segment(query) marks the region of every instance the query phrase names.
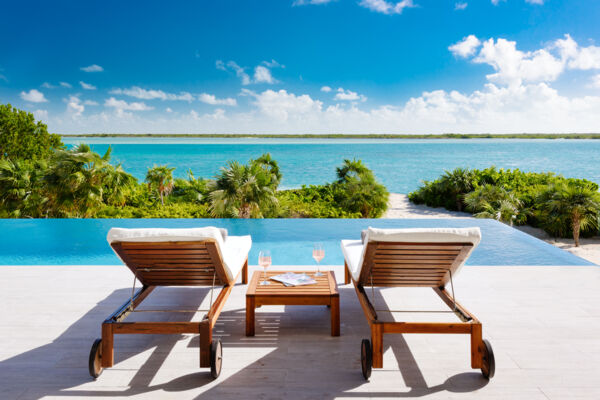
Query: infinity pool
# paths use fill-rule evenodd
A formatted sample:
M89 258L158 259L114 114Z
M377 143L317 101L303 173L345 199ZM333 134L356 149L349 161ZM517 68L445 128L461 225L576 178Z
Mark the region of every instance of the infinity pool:
M271 250L274 265L313 265L311 250L314 242L322 242L325 249L324 265L341 265L343 261L340 245L340 239L360 238L360 231L370 226L384 228L435 227L465 227L480 226L483 240L467 262L468 265L494 266L499 265L595 265L587 261L531 236L493 220L471 219L258 219L249 220L229 219L58 219L16 220L0 219L0 230L2 237L0 244L0 265L112 265L121 263L106 242L106 234L111 227L198 227L210 225L227 228L230 235L252 235L253 244L250 256L250 264L257 264L258 253L262 248Z

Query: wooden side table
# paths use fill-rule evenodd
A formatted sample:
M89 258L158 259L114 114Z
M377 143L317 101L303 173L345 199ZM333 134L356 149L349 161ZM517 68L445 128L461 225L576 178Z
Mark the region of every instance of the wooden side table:
M333 271L325 271L323 276L313 278L317 280L317 284L287 287L281 283L269 279L270 285L262 285L258 284L263 280L263 271L255 271L249 284L246 296L246 336L254 336L255 332L255 308L265 305L323 305L330 306L331 320L331 336L340 336L340 319L339 296L337 285ZM270 271L266 273L268 277L292 271ZM297 271L295 273L304 273L311 274L311 272Z

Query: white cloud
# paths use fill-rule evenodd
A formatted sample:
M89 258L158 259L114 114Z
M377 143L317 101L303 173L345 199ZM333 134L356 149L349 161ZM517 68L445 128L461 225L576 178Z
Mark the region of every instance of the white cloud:
M455 54L464 57L474 56L472 61L476 63L489 64L496 72L486 76L489 81L500 84L519 85L524 82L528 83L541 82L553 82L567 69L578 69L583 70L600 69L600 47L593 46L581 47L568 35L549 44L543 48L532 51L518 51L516 42L500 38L496 39L491 38L481 43L474 35L470 35L462 41L448 48Z
M236 74L237 77L240 78L242 85L247 85L251 83L249 75L246 73L244 68L240 67L237 63L233 61L229 61L227 64L227 67L231 68Z
M98 89L94 85L86 83L82 81L79 82L81 86L84 90L94 90Z
M100 66L96 64L95 64L85 67L83 67L79 68L83 71L88 72L100 72L104 71L103 67Z
M35 103L40 103L49 101L45 98L45 97L43 93L35 89L32 89L28 92L23 91L20 93L20 97L24 100L28 102Z
M124 111L122 110L132 111L146 111L154 109L150 106L149 106L142 102L133 102L129 103L123 100L118 100L113 97L111 97L105 101L104 106L114 108L118 111Z
M320 90L327 93L332 91L332 88L328 86L322 86Z
M125 95L136 98L146 100L160 99L161 100L170 100L174 101L176 100L189 102L195 100L192 94L188 92L181 92L178 94L171 93L167 93L161 90L147 89L142 88L137 86L132 86L134 87L123 89L118 88L110 91L110 94Z
M283 89L278 91L267 90L259 94L250 91L246 91L246 93L255 97L255 104L261 113L277 121L301 120L310 115L321 111L322 105L322 101L314 100L307 94L297 95L290 93Z
M254 76L254 83L264 83L273 84L277 82L277 80L272 77L271 71L267 68L259 65L255 67Z
M516 49L516 42L500 38L495 41L492 38L484 42L478 56L473 61L477 63L485 63L491 65L497 72L493 74L487 75L488 80L495 82L506 84L519 84L522 82L532 82L553 81L564 71L564 63L560 58L554 57L547 49L541 49L531 52L523 52Z
M285 65L280 64L280 63L273 59L270 61L263 61L262 64L269 68L275 68L279 67L281 68L285 68Z
M168 113L172 113L174 111L169 107L168 107L164 110Z
M458 2L456 3L455 4L455 10L463 10L467 8L468 4L467 2Z
M345 90L341 87L337 89L337 92L334 98L335 100L348 101L357 101L359 100L364 102L367 98L363 95L359 95L358 93L350 91L351 90Z
M473 55L477 49L481 44L480 40L474 35L469 35L460 41L448 47L449 50L456 56L462 57L464 58Z
M224 62L221 60L216 60L215 65L216 69L226 71L226 68Z
M376 12L387 14L401 14L405 8L409 8L414 7L413 0L404 0L396 2L389 1L383 0L361 0L359 4L361 6L369 9Z
M569 61L568 66L571 69L589 70L592 69L600 69L600 47L594 46L588 46L590 47L579 48L576 55L573 59Z
M295 0L292 4L293 6L310 5L317 5L326 4L331 2L335 0Z
M59 82L60 86L67 88L72 88L72 85L66 82Z
M236 99L232 98L217 99L215 95L204 93L200 93L202 94L198 95L198 100L205 103L213 105L215 105L236 106L237 104Z
M246 68L240 66L234 61L230 61L225 64L222 60L217 60L215 65L217 69L225 71L232 70L241 81L242 85L248 85L254 83L264 83L273 84L279 82L272 75L270 69L266 67L279 67L284 68L284 66L280 65L277 61L273 60L269 62L263 60L262 65L257 65L254 69L253 79L245 72Z
M38 109L34 111L33 110L34 117L38 120L47 120L48 118L48 110Z
M53 89L58 87L47 82L44 82L41 86L41 87L49 89Z
M77 118L81 116L85 109L84 105L80 103L82 102L81 101L78 97L74 96L70 96L68 100L67 101L67 114L71 115L73 118Z
M93 100L86 100L82 103L85 105L91 106L95 106L99 105L99 103Z

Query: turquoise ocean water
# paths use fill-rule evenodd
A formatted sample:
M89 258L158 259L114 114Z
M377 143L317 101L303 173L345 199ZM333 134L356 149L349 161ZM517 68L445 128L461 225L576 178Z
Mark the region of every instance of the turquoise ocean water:
M422 140L304 139L238 139L120 138L89 138L63 137L64 142L70 145L80 142L90 143L95 151L104 152L110 144L113 149L113 161L122 163L124 168L139 179L143 179L148 168L156 164L168 164L177 168L176 175L185 177L189 169L198 177L212 178L229 159L244 162L268 151L279 162L283 175L282 188L294 188L306 184L322 184L335 179L335 167L340 165L345 158L360 158L373 170L380 181L386 185L391 192L407 193L417 188L421 180L433 180L446 170L458 167L483 168L493 165L504 168L518 168L525 171L552 171L570 177L585 178L600 183L600 140L522 140L514 139Z

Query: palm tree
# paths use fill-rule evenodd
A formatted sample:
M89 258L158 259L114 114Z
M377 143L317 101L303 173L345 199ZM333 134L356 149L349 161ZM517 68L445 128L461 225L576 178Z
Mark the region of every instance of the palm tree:
M168 196L171 192L173 188L174 184L173 174L172 173L176 168L170 168L166 165L158 166L155 165L154 167L148 170L145 181L147 182L148 188L152 191L156 191L158 194L162 205L164 205L164 197Z
M265 172L270 178L270 185L273 191L276 191L281 181L282 177L277 161L273 159L269 153L265 153L258 158L250 161L251 164L255 164L262 168Z
M44 161L38 161L34 163L21 160L12 161L8 158L0 159L0 204L1 204L6 216L18 218L21 217L37 217L43 215L42 206L47 201L42 192L42 182L43 172L46 167Z
M372 171L360 160L355 159L351 160L345 158L342 166L336 168L336 173L338 178L337 182L342 183L347 182L352 179L359 179L360 175L367 174L372 174Z
M103 182L105 186L105 193L106 191L105 201L109 204L120 206L124 206L128 197L132 194L134 187L137 183L137 179L123 170L121 163L115 167L109 164L108 163L106 171L106 176Z
M70 150L57 150L51 158L48 170L44 178L46 191L49 199L50 210L59 216L74 217L91 217L103 204L103 195L106 188L105 180L113 167L109 163L111 148L102 156L95 152L86 144L81 144Z
M351 160L345 159L341 167L336 168L338 179L335 185L340 190L336 190L336 201L346 210L354 213L359 212L363 218L375 218L381 216L387 208L388 204L389 194L386 188L376 180L374 173L360 160L355 159Z
M600 207L600 194L595 190L586 185L568 184L557 184L551 186L539 195L538 201L541 205L541 211L547 214L547 218L541 220L546 220L545 228L555 234L565 235L569 228L571 229L576 248L579 244L580 232L589 228L597 229L598 225L598 214Z
M529 214L528 210L523 208L523 202L515 196L514 192L509 192L501 187L489 184L486 184L465 195L465 202L469 211L473 213L476 218L491 218L512 225L516 223L520 225L525 223Z
M474 173L471 170L462 168L457 168L452 171L445 171L445 173L441 179L446 188L450 193L454 200L458 211L462 211L463 207L463 196L473 190Z
M252 162L248 165L243 165L235 161L230 161L221 171L214 181L209 183L210 195L210 209L213 216L217 217L262 218L261 208L277 206L277 201L273 187L272 174L267 173L260 163Z

